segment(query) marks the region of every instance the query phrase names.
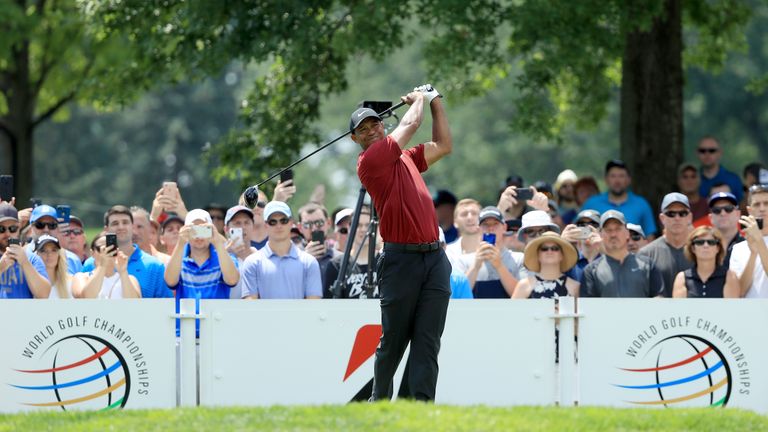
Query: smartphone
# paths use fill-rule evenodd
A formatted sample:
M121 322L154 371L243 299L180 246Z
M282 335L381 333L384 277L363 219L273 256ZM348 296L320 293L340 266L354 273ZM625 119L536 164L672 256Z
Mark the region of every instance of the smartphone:
M117 241L116 234L112 233L107 233L105 236L105 241L106 239L105 246L105 250L110 248L110 246L114 246L114 250L116 253L117 247Z
M763 228L763 218L756 218L757 225L760 230L764 229Z
M311 238L312 241L319 243L324 243L325 239L325 233L322 231L312 231Z
M30 205L33 209L41 205L42 204L42 200L38 198L31 198L30 201Z
M577 227L579 231L577 238L581 240L585 240L591 236L592 232L591 228L587 226L582 226L584 227Z
M168 181L164 182L163 183L163 195L170 196L175 196L176 194L175 192L178 188L176 182Z
M533 198L533 190L529 188L517 188L516 191L516 198L518 201L525 200L529 200Z
M192 225L192 238L199 239L212 238L213 233L211 227L206 225Z
M239 227L234 227L229 229L229 238L235 240L236 244L238 242L242 243L243 241L243 229Z
M483 241L492 245L496 245L496 235L492 233L484 233L482 239Z
M289 180L293 180L293 173L292 169L285 169L287 170L282 171L280 175L280 182L283 183Z
M0 201L5 201L9 202L13 197L13 188L14 184L12 175L0 175Z
M57 214L57 218L65 224L70 224L71 208L69 205L60 205L56 207Z
M20 239L16 238L9 238L8 241L8 245L21 245L21 243Z

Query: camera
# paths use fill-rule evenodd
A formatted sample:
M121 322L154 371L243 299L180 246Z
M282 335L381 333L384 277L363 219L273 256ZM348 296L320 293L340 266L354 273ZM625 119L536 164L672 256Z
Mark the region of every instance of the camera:
M196 239L200 239L211 238L213 234L211 226L203 225L192 225L192 238Z
M518 201L525 200L529 200L533 198L533 190L529 188L518 188L514 191L516 191L516 198Z
M358 105L365 108L369 108L379 114L387 110L393 106L393 103L390 101L363 101ZM382 119L390 116L393 114L390 112L385 115L381 115Z

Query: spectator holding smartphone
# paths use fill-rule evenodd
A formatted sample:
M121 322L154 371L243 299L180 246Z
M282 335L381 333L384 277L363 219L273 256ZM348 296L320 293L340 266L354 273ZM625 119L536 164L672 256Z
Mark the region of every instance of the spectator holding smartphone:
M93 271L76 274L72 289L72 293L75 298L94 298L107 299L142 298L142 292L139 282L136 277L129 274L128 267L128 258L123 251L119 250L112 241L107 247L107 234L102 232L91 242L91 250L95 265ZM114 236L116 234L108 234Z
M229 299L231 289L237 285L240 277L237 266L237 260L226 251L226 240L216 229L208 212L201 209L195 209L187 213L184 226L179 230L179 243L173 253L165 271L165 281L170 288L176 291L176 298L219 299Z
M751 298L768 298L768 278L765 273L768 265L768 225L763 222L768 216L768 185L757 184L750 187L748 193L748 203L747 210L749 214L740 218L746 240L733 246L729 266L739 278L741 296Z
M36 254L27 252L19 243L19 228L18 211L9 203L3 201L0 205L0 255L0 295L0 299L23 298L49 298L51 287L44 263Z
M327 268L330 262L338 253L332 248L327 247L325 239L331 225L330 219L326 208L319 204L311 202L306 204L299 209L299 229L302 235L307 242L304 250L315 258L318 262L324 286L326 285L325 277Z
M58 214L55 208L48 205L42 204L33 209L30 220L31 227L31 238L35 241L41 236L46 234L57 238L62 237L59 228ZM83 266L79 256L70 251L65 249L65 253L67 257L67 265L69 274L74 274L82 270ZM31 242L24 247L28 254L34 254L35 248L34 242Z

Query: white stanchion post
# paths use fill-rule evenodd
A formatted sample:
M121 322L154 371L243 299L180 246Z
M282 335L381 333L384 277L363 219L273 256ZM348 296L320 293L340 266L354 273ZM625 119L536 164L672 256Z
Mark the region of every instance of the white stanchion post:
M576 345L574 341L576 320L575 301L574 297L560 297L558 315L560 317L559 322L559 387L560 391L559 398L561 406L573 406L576 402L576 374L575 355Z
M180 302L180 361L181 366L180 381L180 404L182 407L187 406L196 406L197 402L196 397L197 392L196 383L197 385L196 372L197 365L196 356L195 307L195 299L181 299Z

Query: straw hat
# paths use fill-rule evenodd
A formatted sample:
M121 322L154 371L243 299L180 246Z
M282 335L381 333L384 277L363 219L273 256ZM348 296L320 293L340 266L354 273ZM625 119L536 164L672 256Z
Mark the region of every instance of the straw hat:
M534 272L539 272L541 268L538 256L538 251L540 246L545 243L554 243L560 246L563 254L563 259L560 265L561 272L566 272L576 264L578 256L576 249L568 242L562 239L557 233L551 232L546 232L534 239L527 244L524 251L524 263L526 268Z

